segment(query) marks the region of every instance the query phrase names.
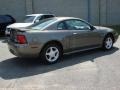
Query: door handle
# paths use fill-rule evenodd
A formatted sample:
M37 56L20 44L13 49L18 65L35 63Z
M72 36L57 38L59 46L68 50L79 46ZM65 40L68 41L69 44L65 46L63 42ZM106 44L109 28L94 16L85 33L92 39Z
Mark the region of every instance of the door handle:
M78 33L73 33L75 35Z

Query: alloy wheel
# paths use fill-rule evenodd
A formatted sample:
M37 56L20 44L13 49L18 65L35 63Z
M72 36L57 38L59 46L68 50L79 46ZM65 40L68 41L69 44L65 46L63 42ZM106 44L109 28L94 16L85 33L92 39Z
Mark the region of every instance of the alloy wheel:
M107 37L105 41L105 48L108 49L108 50L112 48L113 44L113 39L111 37Z
M50 62L55 62L59 57L59 51L57 47L49 47L46 51L45 57L46 55L46 60L48 60Z

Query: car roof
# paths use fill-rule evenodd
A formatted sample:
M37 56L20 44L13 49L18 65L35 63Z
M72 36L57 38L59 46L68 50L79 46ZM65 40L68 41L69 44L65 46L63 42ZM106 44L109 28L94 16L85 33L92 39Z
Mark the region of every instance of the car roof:
M53 19L57 19L57 21L59 21L71 19L77 19L82 20L82 19L74 17L53 17Z
M30 14L25 16L38 16L47 15L51 15L56 16L53 14Z
M7 15L0 15L0 23L4 23L11 22L13 19L11 16Z

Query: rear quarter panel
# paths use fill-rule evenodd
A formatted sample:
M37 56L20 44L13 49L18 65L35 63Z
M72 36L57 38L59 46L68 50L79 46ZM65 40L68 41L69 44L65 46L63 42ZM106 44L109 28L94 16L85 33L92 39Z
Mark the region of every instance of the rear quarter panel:
M69 49L69 35L72 33L68 33L67 29L66 31L49 30L48 32L48 30L44 31L37 31L39 30L35 31L36 30L32 31L28 31L26 34L27 41L30 46L33 47L38 47L38 50L41 50L46 43L50 41L57 41L61 43L63 47L64 50Z

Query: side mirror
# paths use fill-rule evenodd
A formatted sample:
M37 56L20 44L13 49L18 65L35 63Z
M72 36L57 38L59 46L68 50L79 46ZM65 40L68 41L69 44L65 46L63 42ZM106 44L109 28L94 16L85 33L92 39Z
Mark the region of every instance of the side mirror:
M96 28L94 26L90 26L91 30L95 30Z

